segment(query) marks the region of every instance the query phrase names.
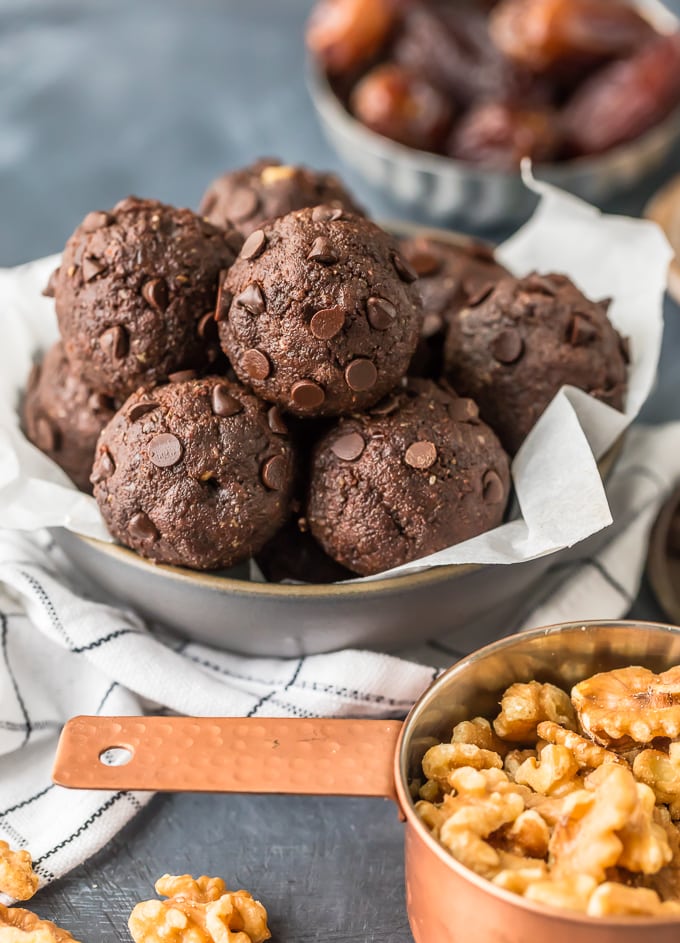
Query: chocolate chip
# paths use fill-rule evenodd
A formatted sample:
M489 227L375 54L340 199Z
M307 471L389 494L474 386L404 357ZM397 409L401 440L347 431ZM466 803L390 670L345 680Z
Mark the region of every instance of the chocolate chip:
M95 484L111 476L115 470L115 464L111 455L107 448L103 448L98 460L95 464L95 468L91 477L92 484Z
M604 314L607 314L613 302L613 297L606 297L596 302L601 308Z
M484 261L495 261L495 255L493 246L484 242L476 240L470 240L466 247L468 254L475 258Z
M145 512L137 512L130 520L128 526L128 532L132 537L142 541L149 541L156 540L159 535L157 529L151 520Z
M262 480L266 487L272 490L283 490L286 484L287 478L288 465L285 458L279 454L266 460L263 464L261 474Z
M630 338L619 335L619 345L622 356L626 364L630 364L631 360L631 345Z
M116 325L104 331L99 337L99 344L102 351L114 361L120 360L124 358L128 350L128 338L127 331L121 325Z
M255 260L264 250L267 243L267 238L263 230L257 229L248 236L243 244L240 254L241 258L245 260Z
M58 429L44 416L40 416L36 421L36 443L39 449L44 452L51 452L58 451L60 443L60 437Z
M444 330L444 320L442 316L434 313L429 312L424 315L422 328L421 329L421 336L425 339L433 337Z
M426 247L415 247L407 253L408 262L416 273L418 277L425 277L433 275L441 268L442 262L441 258L433 251Z
M449 404L448 411L450 416L454 421L463 422L468 422L476 420L479 415L479 410L477 404L471 399L462 397L458 397Z
M178 371L168 374L168 382L174 384L186 382L196 379L197 375L196 371L192 369L187 369Z
M92 280L106 270L106 264L95 258L86 257L82 264L82 269L83 279L87 282Z
M234 304L244 309L253 315L258 316L264 312L265 308L265 301L260 285L254 282L248 285L240 294L235 297Z
M341 331L345 323L346 315L344 309L339 306L335 306L318 310L311 319L310 324L311 333L318 339L327 340L332 338Z
M402 281L409 283L411 283L417 280L418 276L417 272L410 266L402 256L397 253L393 253L392 260L395 270Z
M312 220L315 222L328 222L340 220L343 216L343 209L340 207L329 205L321 205L314 207L312 213Z
M328 265L337 262L337 256L332 247L328 239L324 237L316 237L307 256L308 260L317 262L321 264Z
M266 355L262 352L254 348L244 351L241 362L243 368L251 378L258 380L264 380L269 376L271 368L270 363Z
M312 380L304 379L294 383L291 389L291 397L294 405L301 409L310 409L318 407L325 401L325 393L322 387Z
M506 364L511 364L517 361L522 355L524 348L524 342L518 330L514 328L506 328L500 332L496 338L491 342L491 351L493 356L498 362Z
M179 462L182 456L183 451L182 446L178 438L170 433L163 433L153 437L149 443L147 448L149 460L159 468L165 468L173 466Z
M240 401L230 394L228 387L223 384L217 384L212 388L211 400L212 410L215 415L223 418L227 418L237 414L242 411L243 407Z
M225 281L228 270L222 270L219 275L218 286L219 284L214 317L216 321L219 322L227 320L233 297L231 293L225 286Z
M483 499L487 504L497 504L501 502L505 499L505 491L502 480L495 470L491 469L487 469L484 474L482 479Z
M159 277L155 277L145 282L142 288L142 296L147 303L157 311L162 312L166 310L168 303L168 292L167 285L164 279Z
M200 340L205 340L210 338L215 334L216 328L216 324L213 311L209 311L200 318L197 324L197 334Z
M86 246L86 240L81 240L78 244L75 249L73 256L74 260L77 265L81 264L84 253Z
M427 441L418 441L411 444L407 449L405 455L405 462L412 467L423 470L431 467L437 459L437 451L434 443Z
M267 416L269 427L274 434L283 435L287 435L288 429L277 406L272 406L268 411Z
M572 346L582 346L588 344L598 336L598 332L595 326L585 316L575 312L570 322L567 333L567 339Z
M493 293L495 285L491 282L487 282L471 293L467 300L467 307L476 307L488 298Z
M365 391L373 387L377 380L377 371L375 366L371 361L364 358L360 358L351 362L347 367L344 374L347 385L355 392Z
M46 297L54 297L55 295L56 280L59 272L59 267L58 269L53 270L49 277L48 282L41 294Z
M259 198L257 193L251 188L247 186L242 186L232 194L229 204L229 215L231 219L239 222L244 221L253 216L259 207Z
M88 399L88 405L93 412L102 412L114 410L114 404L111 398L99 392L93 392Z
M537 273L531 273L525 280L525 287L527 291L532 291L550 296L555 296L557 292L554 284L546 276L542 276Z
M393 323L396 317L397 313L396 307L387 299L377 296L371 296L367 302L367 315L369 322L373 328L382 331L387 330Z
M339 458L346 461L354 461L362 454L365 448L365 441L359 433L353 432L344 435L337 439L331 446L331 451Z
M142 401L134 404L127 412L127 417L131 422L135 422L151 411L157 408L159 404L153 401Z
M113 221L113 217L109 213L101 211L92 211L86 215L81 224L81 229L86 232L94 232L94 231L107 226Z

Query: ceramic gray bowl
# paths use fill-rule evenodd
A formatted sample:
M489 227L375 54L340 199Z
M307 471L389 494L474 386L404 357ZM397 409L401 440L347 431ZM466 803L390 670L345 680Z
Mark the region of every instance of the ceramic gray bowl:
M447 223L474 230L516 224L528 218L538 199L523 183L519 173L485 170L471 163L406 147L368 129L351 115L333 91L324 72L313 60L308 63L308 85L311 97L328 140L343 160L372 186L418 219L437 225ZM596 156L533 166L535 178L573 193L588 202L600 205L616 194L625 191L660 165L680 138L680 112L680 108L664 121L634 140ZM639 0L637 5L660 32L669 32L678 27L678 19L658 0Z

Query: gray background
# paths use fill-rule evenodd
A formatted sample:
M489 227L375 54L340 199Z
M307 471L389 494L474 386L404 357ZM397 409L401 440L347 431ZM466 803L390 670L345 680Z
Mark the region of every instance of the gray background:
M62 0L0 0L0 265L12 265L59 250L79 220L89 209L108 206L130 192L195 207L208 181L226 168L249 162L257 155L272 155L322 168L337 168L339 164L321 136L305 90L302 32L310 0ZM153 881L164 871L220 874L233 886L243 886L267 902L274 937L282 943L321 941L405 943L411 939L403 902L402 831L393 805L376 800L181 795L158 798L96 858L36 898L35 909L88 943L129 939L125 926L132 904L150 894ZM660 382L643 415L654 422L680 417L680 315L669 302ZM661 172L615 203L614 209L637 214L657 185L680 166L678 153ZM364 203L377 214L399 215L350 175L346 177ZM662 615L644 587L632 615L656 618Z

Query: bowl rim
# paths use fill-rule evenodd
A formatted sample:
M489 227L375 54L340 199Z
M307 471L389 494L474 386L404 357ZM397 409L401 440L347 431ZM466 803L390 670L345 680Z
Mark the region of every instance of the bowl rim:
M483 167L472 162L407 146L371 130L353 116L333 90L327 73L309 50L306 56L307 87L315 107L323 119L330 123L340 123L348 134L358 140L365 149L393 162L410 165L412 169L438 176L464 176L489 181L505 181L518 179L521 175L519 170L505 170ZM630 141L626 141L595 155L586 155L561 161L532 162L532 171L538 181L544 180L558 186L567 186L570 179L578 176L600 174L620 164L626 164L630 156L658 138L680 135L680 104L664 118ZM680 28L680 17L658 0L634 0L634 4L660 34L669 34Z
M441 861L458 875L492 896L526 910L573 924L586 924L593 927L635 926L644 930L667 925L680 928L680 914L672 917L632 916L594 917L575 911L535 903L500 887L458 862L432 835L415 812L415 805L408 787L406 746L410 740L411 731L419 714L425 705L431 703L449 678L469 665L509 648L519 641L574 632L594 632L614 628L626 628L680 636L680 626L659 622L625 619L575 621L553 624L514 634L492 642L472 652L443 671L414 704L402 726L394 753L394 780L398 804L407 825L414 828L418 836Z

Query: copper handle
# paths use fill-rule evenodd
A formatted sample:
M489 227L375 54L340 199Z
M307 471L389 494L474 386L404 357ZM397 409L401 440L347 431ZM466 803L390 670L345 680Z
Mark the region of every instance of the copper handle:
M266 793L384 797L396 800L393 770L395 748L402 724L397 721L336 719L144 717L81 717L72 718L62 730L53 773L54 783L71 788L125 790ZM132 755L126 765L106 765L101 757L114 748L127 750Z

